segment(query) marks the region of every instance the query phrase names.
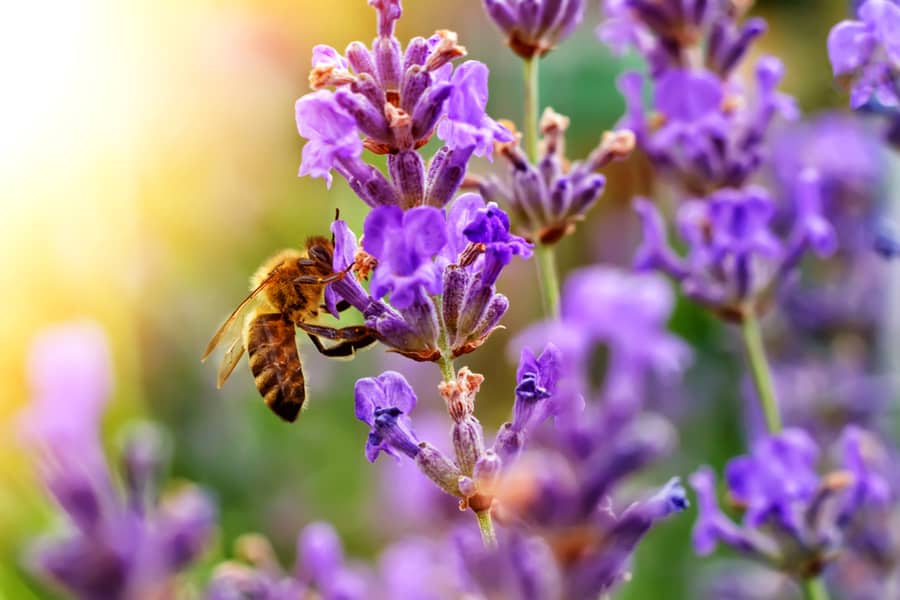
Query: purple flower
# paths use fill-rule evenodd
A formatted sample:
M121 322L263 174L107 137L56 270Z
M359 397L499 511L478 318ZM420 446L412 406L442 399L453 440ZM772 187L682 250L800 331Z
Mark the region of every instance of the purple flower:
M299 172L300 176L308 175L325 179L329 188L332 182L331 169L342 162L360 158L363 148L355 122L350 114L338 105L332 92L321 90L300 98L296 103L296 117L299 134L309 140L303 150L303 158Z
M477 194L464 194L451 205L446 222L441 210L431 207L418 207L403 213L398 207L381 207L371 212L365 223L365 249L377 259L369 294L352 274L328 287L325 305L334 306L339 298L346 300L364 315L367 325L377 332L379 340L403 355L418 361L436 361L442 356L437 342L443 326L453 357L468 353L480 347L497 327L509 304L505 296L496 292L495 281L513 255L528 255L531 246L521 238L508 233L508 217L496 206L486 206ZM345 270L357 256L356 238L342 220L332 226L335 236L334 270ZM443 297L439 308L431 296L438 294ZM379 299L390 291L390 305ZM469 235L482 241L470 241Z
M569 119L547 108L541 120L543 136L542 155L536 164L532 165L519 144L505 144L500 147L501 154L509 163L508 177L505 182L495 177L480 179L479 185L482 195L490 201L502 199L510 208L521 230L528 238L544 244L553 244L572 232L577 222L583 219L587 211L597 200L605 187L605 178L595 171L615 160L628 156L636 142L632 132L625 130L604 133L600 143L586 159L569 165L564 153L564 135L569 123Z
M485 244L485 260L481 278L481 285L490 286L494 284L502 271L511 261L513 256L517 255L527 259L532 256L532 245L521 237L510 234L509 216L494 203L490 203L485 207L479 210L462 232L470 242Z
M558 381L561 376L561 367L562 354L553 344L549 344L537 358L529 348L523 348L516 376L515 401L513 410L514 414L510 427L517 432L523 432L533 423L540 423L542 411L540 407L547 405L544 401L552 397L555 392Z
M882 104L891 107L900 107L900 38L900 6L892 0L868 0L859 7L859 20L845 20L834 26L828 37L828 51L835 76L849 83L851 90L850 104L853 109L862 108L873 96Z
M775 213L774 203L764 189L752 186L744 189L721 189L705 199L683 202L677 216L679 231L688 246L688 255L681 260L669 246L665 234L662 216L648 200L638 199L635 207L644 224L645 239L636 255L636 268L660 270L678 280L687 295L714 309L726 318L740 318L746 302L754 300L780 281L795 268L808 249L825 256L834 251L834 232L822 213L822 208L815 188L805 188L801 196L794 199L796 206L793 232L784 244L773 232L771 221ZM816 186L815 178L811 174L806 185Z
M366 446L366 456L373 463L381 451L396 457L398 452L414 459L419 453L418 441L411 429L409 416L416 403L415 393L402 375L392 371L388 371L375 378L364 378L357 381L355 388L355 414L357 419L372 427Z
M628 273L605 267L587 267L574 272L567 280L563 289L562 320L573 332L577 331L588 343L607 343L612 353L610 370L620 368L626 371L647 371L665 375L675 374L684 369L690 359L690 351L682 341L667 331L666 325L674 305L674 297L666 283L659 277ZM629 314L629 319L621 319L622 314Z
M603 10L606 20L597 30L598 39L617 53L622 53L629 48L633 48L645 57L654 77L668 69L692 64L691 54L699 54L704 63L723 78L729 77L745 58L751 45L767 29L763 19L750 19L741 25L736 21L739 12L723 2L708 2L704 0L664 0L657 2L648 2L641 0L603 0Z
M380 262L374 273L371 285L372 295L378 299L391 292L391 304L400 309L409 307L422 291L432 295L440 293L441 282L439 269L432 259L447 241L444 218L440 210L432 207L418 207L405 212L396 207L379 207L371 212L365 222L364 248Z
M896 231L896 227L890 222L884 221L879 226L873 242L873 249L882 257L886 259L893 259L900 256L900 236Z
M296 566L292 572L285 572L279 564L278 559L268 540L261 535L245 534L235 542L236 553L241 561L227 561L219 565L215 570L205 596L206 600L236 600L242 598L260 598L268 600L291 600L313 594L326 600L360 600L371 597L372 582L365 572L344 560L341 543L331 524L319 522L308 525L298 535Z
M759 439L753 445L751 453L734 459L727 464L725 477L732 502L744 511L743 523L740 527L722 513L717 504L713 471L707 467L699 469L690 480L698 495L699 512L693 535L695 550L701 554L710 553L720 541L775 568L796 576L807 577L816 575L846 544L851 522L860 522L884 505L889 497L888 486L872 464L872 458L860 450L868 435L851 426L842 435L842 469L820 476L816 469L820 449L804 430L788 428L780 433Z
M370 207L397 206L405 209L425 205L444 207L461 186L468 160L473 153L490 156L494 141L511 141L511 133L486 115L488 70L483 64L470 60L454 70L453 61L466 54L453 32L440 31L430 38L415 37L404 50L392 32L402 12L399 1L379 0L370 3L378 13L378 36L370 48L359 42L351 42L343 56L329 46L315 46L309 82L314 90L296 103L299 133L310 141L305 145L300 175L322 176L331 184L330 170L334 168L345 178L353 191ZM436 129L446 145L439 149L427 171L419 149L428 142ZM361 158L363 148L387 156L389 179Z
M514 52L526 60L542 56L550 51L560 42L569 36L581 22L584 12L585 0L484 0L483 4L488 15L499 29L507 36L507 43Z
M820 480L815 468L819 449L808 433L800 429L787 429L778 435L760 439L753 444L751 454L733 459L726 468L725 477L730 491L736 501L746 508L744 522L747 527L758 527L771 519L776 520L781 527L793 532L799 531L800 526L793 507L796 503L808 502L816 492Z
M217 512L206 494L188 485L158 501L156 494L161 465L165 459L159 432L148 426L133 429L126 439L123 460L124 494L115 486L99 438L99 422L111 385L109 354L103 331L91 323L75 323L49 328L37 336L29 357L29 372L35 398L22 417L26 432L25 443L35 452L38 474L72 526L63 534L39 540L30 551L30 567L80 599L150 596L169 586L176 573L198 558L212 537Z
M91 322L74 322L45 329L34 337L28 359L28 379L32 392L32 399L22 416L23 429L28 442L52 446L60 444L76 446L83 441L94 442L98 434L98 426L112 387L112 377L108 344L103 329Z
M468 61L455 69L450 82L453 87L446 108L446 118L438 125L437 134L451 149L473 147L475 155L491 157L494 142L509 142L513 140L512 134L504 127L486 115L485 111L488 97L488 68L478 61Z

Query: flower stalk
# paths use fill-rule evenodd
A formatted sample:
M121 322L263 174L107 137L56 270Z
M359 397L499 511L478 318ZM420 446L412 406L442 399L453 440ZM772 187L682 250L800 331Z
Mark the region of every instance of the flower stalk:
M781 418L770 367L765 351L758 319L752 309L745 311L741 326L742 335L753 380L769 433L779 433L782 429Z
M829 595L821 577L817 576L802 580L800 583L805 600L829 600Z
M490 509L475 512L477 518L482 541L486 549L493 549L497 547L497 540L490 512Z
M524 147L529 161L533 164L537 164L539 157L538 139L539 131L540 98L539 91L539 58L534 57L523 60L524 68L525 103L524 108ZM556 264L555 247L549 244L536 243L535 250L539 284L544 315L551 318L559 317L559 281Z

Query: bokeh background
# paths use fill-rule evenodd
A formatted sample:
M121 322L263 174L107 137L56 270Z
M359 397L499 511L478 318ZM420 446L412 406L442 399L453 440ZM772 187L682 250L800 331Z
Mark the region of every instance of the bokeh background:
M341 48L354 39L372 39L374 15L363 0L68 0L7 3L0 21L0 60L4 82L0 102L0 283L3 299L0 332L0 599L54 597L22 569L23 544L34 534L54 529L54 515L17 443L16 415L28 398L23 362L29 338L43 325L82 317L97 320L109 333L115 356L116 389L103 426L112 449L120 426L140 417L160 421L170 430L175 451L170 477L194 480L215 493L222 514L217 546L191 578L199 583L241 532L261 531L270 537L285 562L293 560L294 533L311 520L329 519L343 535L349 553L364 559L403 528L412 498L384 497L384 464L372 469L363 456L366 428L352 417L352 381L396 363L377 348L350 362L326 361L303 346L312 406L293 427L277 421L262 404L243 363L222 391L215 390L215 365L198 361L209 336L246 292L247 277L266 256L283 247L299 245L307 235L326 232L336 207L358 232L364 208L341 180L328 193L322 181L296 177L302 145L294 124L293 102L306 91L311 46L323 42ZM647 479L687 473L703 461L718 467L743 449L737 347L722 326L688 305L679 306L672 326L697 347L697 365L683 388L660 401L676 408L683 451ZM573 157L585 154L618 118L624 105L614 86L615 75L639 61L613 57L592 35L600 16L594 0L578 33L544 61L541 76L542 102L573 118L567 144ZM824 45L829 27L846 13L842 0L770 0L756 5L771 27L761 46L785 59L788 74L784 86L806 113L845 105L846 95L833 86ZM491 115L519 120L521 115L521 66L483 15L479 0L444 2L408 0L397 31L401 40L438 29L455 29L470 55L491 67ZM611 185L589 220L562 248L562 270L597 261L628 263L638 227L626 206L633 193L652 191L654 183L639 159L610 168ZM694 557L688 540L692 511L655 529L637 554L635 579L619 592L621 598L689 598L705 562ZM505 322L509 331L495 336L469 363L488 377L477 410L487 424L498 425L509 411L514 372L505 347L512 333L539 316L540 305L531 264L515 264L499 287L515 299ZM425 405L440 375L429 365L415 370L415 384ZM492 166L481 160L473 168L487 172Z

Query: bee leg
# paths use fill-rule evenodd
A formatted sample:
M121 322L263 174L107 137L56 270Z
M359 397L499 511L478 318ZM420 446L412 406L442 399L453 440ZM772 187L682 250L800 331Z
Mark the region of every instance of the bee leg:
M302 276L294 279L294 283L305 284L329 284L343 279L346 275L347 271L339 271L323 277L315 276Z
M351 356L355 351L366 347L378 341L377 335L373 329L363 326L352 326L341 328L336 328L300 323L298 327L306 331L317 350L323 355L333 357L342 357ZM325 347L320 338L334 340L339 343L331 347Z
M326 339L340 341L353 341L376 335L373 329L363 325L349 326L341 328L311 324L300 322L295 326L310 334Z
M344 341L339 343L331 347L326 347L317 336L311 334L307 334L320 354L327 357L331 357L340 358L353 356L356 349L354 342Z
M340 313L345 311L352 307L352 304L351 304L345 300L340 300L336 305L336 310ZM319 307L323 310L326 310L328 306L322 305Z

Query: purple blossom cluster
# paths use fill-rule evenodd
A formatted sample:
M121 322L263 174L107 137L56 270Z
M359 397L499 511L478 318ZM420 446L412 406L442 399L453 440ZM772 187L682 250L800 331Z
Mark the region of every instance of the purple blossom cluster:
M160 497L160 479L166 456L163 433L148 423L128 431L119 459L120 487L109 467L100 440L100 418L110 394L111 380L109 353L104 334L98 326L85 322L57 326L44 331L34 340L29 359L29 374L33 397L21 420L25 444L35 452L37 473L66 520L65 531L36 541L29 551L29 564L32 570L72 596L81 599L166 597L174 593L174 577L198 558L210 543L215 527L216 509L208 495L188 484Z
M680 205L677 215L678 232L688 248L686 257L679 256L668 244L665 221L657 208L647 199L639 198L635 205L643 223L644 241L637 253L634 265L640 270L659 270L679 282L685 295L713 309L724 317L740 321L749 312L759 312L762 301L782 279L791 274L807 251L812 251L821 256L830 256L836 249L836 238L832 226L822 213L820 177L815 170L807 170L801 175L800 184L794 196L794 221L783 240L773 229L776 206L765 187L752 186L741 189L721 189L702 200L689 200Z
M716 499L715 477L710 467L703 467L691 476L690 481L698 494L699 514L693 533L693 543L699 554L709 554L720 542L786 572L805 578L820 573L848 541L855 521L865 515L868 508L883 508L891 502L892 492L889 483L879 471L877 460L885 454L877 439L860 429L850 426L844 430L839 441L839 469L820 475L817 469L820 453L818 446L804 430L789 428L778 434L757 439L749 455L737 457L728 463L725 473L730 502L744 514L740 526L722 512Z
M499 154L508 162L508 177L504 180L494 176L478 179L479 193L488 200L507 203L523 235L539 244L555 244L573 231L577 222L583 220L589 208L596 203L605 188L606 178L597 171L614 160L626 158L633 150L635 142L633 132L624 129L604 133L599 144L585 160L571 163L565 155L564 134L569 125L569 119L548 108L541 117L540 126L543 136L540 155L533 165L519 143L500 144Z
M402 12L400 0L374 0L370 3L378 14L378 35L370 49L359 41L350 43L343 56L330 46L321 45L314 47L310 83L315 91L300 98L296 104L296 117L299 134L307 139L299 174L324 178L330 187L335 169L369 207L396 206L406 209L423 205L445 207L460 186L471 155L491 156L494 141L511 141L511 133L486 114L488 68L476 60L454 66L454 61L467 53L453 32L441 30L429 38L414 37L403 51L393 29ZM419 150L435 133L444 143L427 168ZM389 179L362 158L364 149L387 156Z
M755 89L751 90L738 76L739 67L746 59L751 46L767 28L763 19L754 18L742 23L738 3L725 0L705 0L648 2L641 0L607 0L604 4L606 19L597 31L598 37L614 51L636 50L648 63L653 94L652 111L648 114L643 105L644 77L636 72L627 72L619 78L618 86L626 100L627 111L619 126L635 132L638 146L662 173L669 175L682 190L701 197L721 188L740 188L757 171L764 160L766 134L775 116L794 118L798 114L792 99L776 89L785 74L783 64L776 57L764 56L755 65Z
M868 0L857 4L856 19L844 20L834 26L829 34L827 46L834 76L839 83L850 90L850 105L854 110L866 107L877 110L887 116L888 123L885 133L885 140L895 148L900 147L900 44L897 40L900 29L900 5L894 0Z

